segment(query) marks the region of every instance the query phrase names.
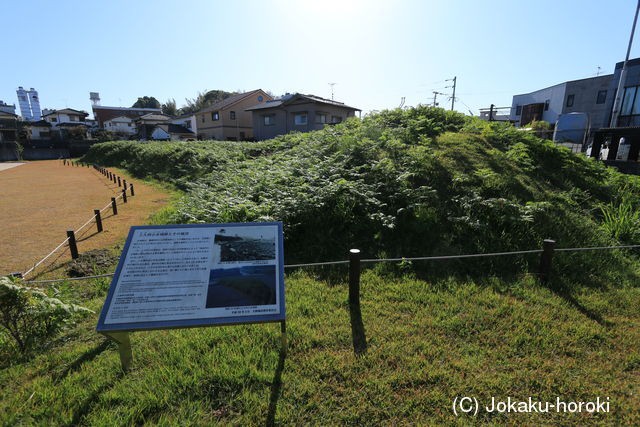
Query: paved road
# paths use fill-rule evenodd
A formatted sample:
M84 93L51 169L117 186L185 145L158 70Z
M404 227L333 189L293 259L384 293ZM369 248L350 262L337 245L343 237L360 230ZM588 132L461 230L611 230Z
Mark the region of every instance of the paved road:
M17 162L4 162L0 163L0 171L6 170L11 168L23 165L24 164L26 163L21 162L15 163Z

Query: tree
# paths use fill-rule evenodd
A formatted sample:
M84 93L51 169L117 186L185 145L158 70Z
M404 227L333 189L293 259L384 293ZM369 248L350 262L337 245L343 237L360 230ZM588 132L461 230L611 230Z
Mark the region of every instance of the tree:
M185 99L186 105L180 109L181 113L191 113L196 112L210 105L234 95L236 95L240 92L229 92L221 90L216 90L206 91L202 92L198 92L197 98L189 99Z
M154 97L142 96L144 97L138 97L137 101L132 105L132 108L155 108L160 109L161 105L159 101Z
M167 103L162 104L162 113L171 116L177 116L178 114L178 110L177 108L175 99L170 99L165 102Z

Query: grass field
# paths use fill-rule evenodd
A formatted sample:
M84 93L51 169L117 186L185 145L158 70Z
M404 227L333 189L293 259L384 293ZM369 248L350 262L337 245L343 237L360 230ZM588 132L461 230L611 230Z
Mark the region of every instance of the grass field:
M243 425L274 424L468 424L475 421L520 424L562 423L569 424L637 425L640 421L640 303L640 288L574 291L571 295L541 286L529 276L508 282L491 278L482 283L454 279L432 283L410 278L390 278L367 270L362 279L362 308L370 352L356 359L351 346L346 284L329 285L301 271L287 276L288 354L279 353L279 326L272 324L133 333L134 367L129 373L122 374L116 346L94 332L97 314L64 335L42 353L0 371L0 418L3 424L92 425L160 424L167 425L239 424ZM503 414L480 412L477 419L454 416L451 403L456 396L471 396L488 405L490 398L553 401L590 401L609 397L611 412L596 414ZM87 305L98 312L103 301L104 283L62 285L63 295L91 302Z

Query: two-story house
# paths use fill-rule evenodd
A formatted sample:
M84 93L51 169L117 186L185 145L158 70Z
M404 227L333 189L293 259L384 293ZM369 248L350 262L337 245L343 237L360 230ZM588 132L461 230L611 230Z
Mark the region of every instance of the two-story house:
M252 120L253 124L254 136L257 140L265 140L294 131L305 132L322 129L326 125L337 124L350 117L355 116L355 112L361 110L348 106L343 103L311 95L297 94L288 94L280 98L247 108L247 111L253 114Z
M104 123L104 129L111 132L128 136L136 134L137 131L133 119L129 117L125 116L118 116L113 118L105 120Z
M56 132L62 139L66 138L68 129L74 127L83 127L86 139L88 136L88 126L85 122L88 113L82 111L69 108L64 109L56 110L43 110L42 119L51 124L51 132L55 134Z
M17 137L17 115L13 113L1 110L0 111L0 143L5 142L12 142L16 141Z
M159 113L149 113L136 118L133 122L135 125L138 139L145 140L152 139L152 133L157 125L169 122L172 118L170 116Z
M201 110L196 113L196 118L198 139L206 139L236 141L246 140L250 140L254 138L251 112L246 111L246 109L257 104L261 104L273 98L261 89L243 93L227 98Z

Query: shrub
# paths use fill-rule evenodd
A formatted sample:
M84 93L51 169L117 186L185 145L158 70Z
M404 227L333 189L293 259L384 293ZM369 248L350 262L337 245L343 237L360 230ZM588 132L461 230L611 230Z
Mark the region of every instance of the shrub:
M80 316L92 312L88 309L72 304L67 304L56 298L52 298L42 291L20 285L6 277L0 277L0 336L0 342L9 347L3 350L9 353L16 349L23 354L43 345L51 338Z

